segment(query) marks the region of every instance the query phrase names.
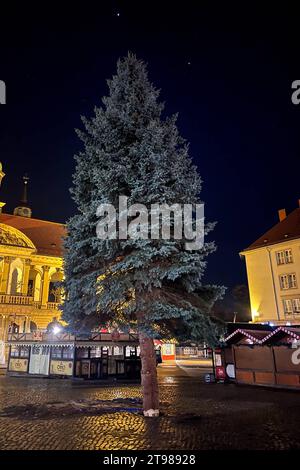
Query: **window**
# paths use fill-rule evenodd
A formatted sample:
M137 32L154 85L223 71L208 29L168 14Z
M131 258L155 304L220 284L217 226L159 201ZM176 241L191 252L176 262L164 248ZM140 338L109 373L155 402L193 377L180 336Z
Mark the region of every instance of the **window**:
M117 346L116 345L113 349L113 356L122 356L123 354L123 347Z
M290 249L288 249L284 251L285 255L285 260L287 264L290 263L294 262L293 261L292 254L292 250Z
M281 289L287 289L289 288L288 281L288 276L286 275L281 275L280 278L280 285Z
M62 358L65 359L73 359L73 348L71 347L64 347L62 353Z
M77 348L76 351L76 357L79 359L84 358L88 358L89 356L89 350L88 348L80 347L82 348Z
M11 346L11 351L10 353L11 357L29 358L29 347L27 346Z
M19 347L17 346L11 346L11 351L10 353L11 357L19 357Z
M284 312L286 315L299 314L300 314L300 298L294 298L292 299L283 299Z
M288 276L289 280L289 284L290 288L297 288L296 277L296 275L294 274L289 274Z
M293 309L294 313L300 313L300 298L294 298L296 299L292 299Z
M125 357L131 357L136 356L136 348L131 346L126 346L125 351Z
M62 355L62 348L60 347L52 347L51 356L52 358L57 359L61 359Z
M286 289L297 288L296 275L296 274L292 273L294 274L285 274L280 276L280 285L281 289L286 290Z
M90 349L90 357L93 358L97 358L101 357L101 347L99 346L95 346Z
M71 347L52 347L51 356L54 359L73 359L73 348Z
M292 254L292 250L291 249L288 249L277 252L276 251L276 256L277 264L279 265L288 264L293 262Z
M288 315L293 313L293 309L292 300L290 299L284 299L283 302L284 309L284 313Z
M23 347L20 347L20 357L24 358L28 358L29 356L29 347L27 346Z
M276 253L277 264L280 265L285 264L284 253L284 251L281 251Z

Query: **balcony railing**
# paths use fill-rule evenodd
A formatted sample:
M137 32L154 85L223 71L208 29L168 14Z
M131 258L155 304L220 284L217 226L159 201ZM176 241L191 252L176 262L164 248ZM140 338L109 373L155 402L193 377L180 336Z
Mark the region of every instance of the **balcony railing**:
M33 303L33 297L18 295L13 295L1 294L0 297L0 304L5 304L24 305L32 305Z
M30 296L18 295L0 294L0 304L21 305L28 306L32 306L37 309L41 309L42 307L41 302L39 301L35 301L33 297ZM56 302L47 302L46 307L50 310L57 310L60 303Z
M53 309L57 310L60 304L56 302L47 302L47 309Z

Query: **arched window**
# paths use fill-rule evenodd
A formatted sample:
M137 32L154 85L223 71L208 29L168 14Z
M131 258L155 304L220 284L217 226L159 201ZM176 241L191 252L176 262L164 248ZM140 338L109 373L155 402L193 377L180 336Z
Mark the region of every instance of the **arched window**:
M21 284L21 273L19 268L15 268L12 273L11 282L11 287L10 291L11 295L16 295L20 292Z
M33 332L37 330L37 324L35 322L31 321L30 322L30 332Z
M49 285L49 289L48 300L49 302L53 302L60 303L61 301L61 288L59 283L63 280L63 276L61 271L56 271L56 272L52 274Z
M28 291L27 295L31 297L33 297L34 301L39 302L41 298L41 288L42 290L41 281L41 274L39 271L32 267L30 270L29 276L28 287Z
M18 295L22 293L23 271L24 264L22 260L20 258L16 258L11 264L10 267L10 271L8 285L8 293L12 295Z

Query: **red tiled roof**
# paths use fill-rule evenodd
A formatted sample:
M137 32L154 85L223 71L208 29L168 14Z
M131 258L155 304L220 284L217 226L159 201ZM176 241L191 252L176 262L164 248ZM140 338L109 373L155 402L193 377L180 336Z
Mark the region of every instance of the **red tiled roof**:
M278 223L269 230L243 251L246 251L265 246L285 241L291 239L300 238L300 208L297 208L288 215L285 219Z
M42 220L11 215L9 214L0 213L0 223L13 227L25 234L30 239L37 249L37 253L41 255L61 257L63 248L63 238L66 234L66 227L62 224Z

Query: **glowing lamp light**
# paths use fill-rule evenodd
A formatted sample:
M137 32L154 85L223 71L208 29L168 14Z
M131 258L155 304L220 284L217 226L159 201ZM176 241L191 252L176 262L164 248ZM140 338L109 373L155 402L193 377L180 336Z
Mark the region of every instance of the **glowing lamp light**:
M59 333L61 330L62 329L58 326L54 326L53 328L53 332L55 335Z

